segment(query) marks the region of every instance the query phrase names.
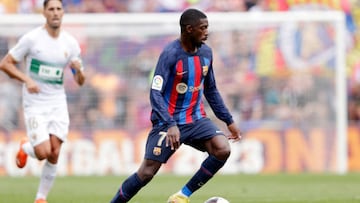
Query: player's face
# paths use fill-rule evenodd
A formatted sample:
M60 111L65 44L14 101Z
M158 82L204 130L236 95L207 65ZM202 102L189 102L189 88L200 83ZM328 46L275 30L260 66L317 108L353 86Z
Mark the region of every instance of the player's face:
M62 4L59 0L50 0L47 5L44 9L43 13L46 19L46 22L49 27L53 29L57 29L60 28L64 12Z
M192 26L193 31L192 34L192 41L195 45L195 46L199 47L207 40L208 34L208 22L207 18L202 18L204 19L200 19L198 23Z

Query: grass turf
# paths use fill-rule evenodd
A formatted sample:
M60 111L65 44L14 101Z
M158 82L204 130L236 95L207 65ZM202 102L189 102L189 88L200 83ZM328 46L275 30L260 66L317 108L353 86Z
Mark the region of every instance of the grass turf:
M360 174L335 175L327 174L274 175L217 175L201 189L191 196L191 203L202 203L208 198L212 196L221 196L227 199L232 203L343 203L351 203L360 202ZM124 180L125 176L83 177L74 177L58 177L52 190L49 195L48 199L48 203L108 203L117 190L120 183ZM189 177L185 176L163 175L158 175L129 202L132 203L165 203L169 195L179 190ZM38 177L0 177L0 203L32 203L34 198L38 183Z

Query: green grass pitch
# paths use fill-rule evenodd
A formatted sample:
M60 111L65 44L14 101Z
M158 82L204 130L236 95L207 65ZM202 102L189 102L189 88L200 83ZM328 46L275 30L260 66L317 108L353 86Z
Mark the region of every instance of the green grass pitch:
M351 203L360 202L360 174L335 175L327 174L276 175L248 175L240 174L238 175L217 175L191 197L191 203L202 203L208 198L212 196L221 196L226 198L232 203ZM108 203L118 188L120 183L124 180L125 176L71 177L58 177L52 190L49 195L48 200L49 203ZM129 202L132 203L165 203L169 195L179 190L184 183L188 180L189 176L162 175L158 175ZM32 203L38 184L38 177L0 177L0 203Z

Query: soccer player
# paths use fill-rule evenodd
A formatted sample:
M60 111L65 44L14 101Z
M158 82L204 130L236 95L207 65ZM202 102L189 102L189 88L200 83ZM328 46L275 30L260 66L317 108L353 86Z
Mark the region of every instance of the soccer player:
M193 176L178 192L169 197L168 203L188 203L190 196L212 178L217 171L224 165L231 151L228 139L238 141L241 137L240 131L234 122L217 89L212 63L212 49L204 43L208 36L208 23L207 16L201 11L194 9L187 9L182 14L180 18L181 36L166 46L160 56L155 70L150 92L150 99L152 107L151 118L153 127L148 136L144 158L138 170L124 181L110 203L122 203L127 202L143 187L153 178L160 168L183 143L191 146L201 151L206 151L208 155L197 172ZM202 99L203 94L216 116L227 124L228 129L231 134L227 136L206 116Z
M46 19L46 23L42 26L37 27L21 37L17 43L0 62L0 70L4 71L8 76L17 80L23 83L23 109L27 135L27 139L21 140L19 150L16 157L16 163L19 168L23 168L26 164L28 155L39 160L46 160L43 167L39 185L35 200L36 203L47 203L46 199L55 179L58 159L62 143L66 141L69 125L69 116L67 107L66 96L63 84L65 68L71 67L76 82L80 85L84 85L85 77L80 57L80 47L75 38L65 31L61 29L62 19L64 13L62 0L45 0L43 4L43 14ZM26 66L26 71L25 73L17 69L16 65L24 59Z

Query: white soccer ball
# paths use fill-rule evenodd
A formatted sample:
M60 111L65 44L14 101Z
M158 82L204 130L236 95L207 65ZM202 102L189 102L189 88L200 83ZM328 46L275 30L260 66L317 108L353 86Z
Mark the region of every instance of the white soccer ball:
M212 197L210 198L203 203L230 203L229 201L224 198L220 197Z

